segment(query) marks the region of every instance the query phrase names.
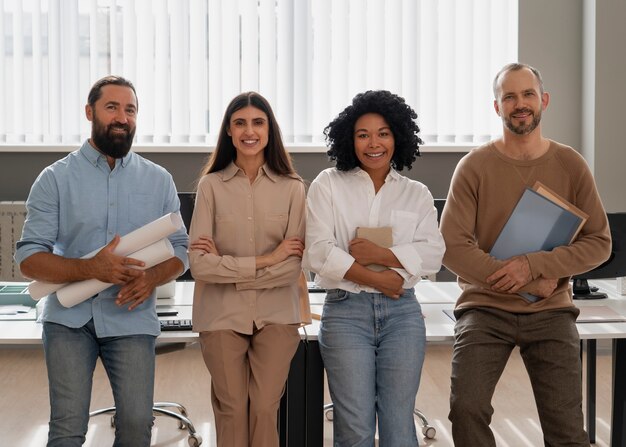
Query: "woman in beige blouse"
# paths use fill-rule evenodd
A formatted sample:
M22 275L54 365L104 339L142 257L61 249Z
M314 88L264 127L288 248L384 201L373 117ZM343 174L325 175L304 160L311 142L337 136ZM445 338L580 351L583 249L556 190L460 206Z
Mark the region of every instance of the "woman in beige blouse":
M299 342L298 326L301 321L298 290L305 229L305 189L302 180L295 172L281 139L280 130L269 103L258 93L248 92L236 96L228 106L221 127L216 148L203 170L198 186L195 208L190 230L190 268L195 281L193 314L194 330L199 332L203 357L212 378L212 403L215 416L218 446L239 447L257 446L270 447L279 445L277 429L277 411L292 359Z

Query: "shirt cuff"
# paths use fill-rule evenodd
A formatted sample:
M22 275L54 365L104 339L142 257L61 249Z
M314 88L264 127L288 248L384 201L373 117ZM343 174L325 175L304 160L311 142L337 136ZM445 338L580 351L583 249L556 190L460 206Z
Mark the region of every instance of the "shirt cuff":
M187 247L181 246L176 246L178 247L174 247L174 255L183 263L184 267L184 271L187 271L189 268L189 258L187 252Z
M403 268L409 275L414 276L418 275L420 268L422 264L422 259L413 247L409 244L404 244L391 247L390 249L403 266ZM405 279L407 278L401 274Z
M525 255L528 261L531 274L532 280L536 279L541 275L540 268L541 260L541 255L538 251L534 253L529 253Z
M336 247L334 247L331 252L319 273L323 277L338 281L342 280L347 272L355 261L355 259L347 253Z
M254 280L256 277L256 256L249 256L247 257L241 257L237 258L238 264L239 275L242 279L247 280Z
M42 252L46 253L50 253L50 250L44 246L39 244L33 243L31 244L23 245L15 252L14 257L15 261L18 266L27 258L34 254Z

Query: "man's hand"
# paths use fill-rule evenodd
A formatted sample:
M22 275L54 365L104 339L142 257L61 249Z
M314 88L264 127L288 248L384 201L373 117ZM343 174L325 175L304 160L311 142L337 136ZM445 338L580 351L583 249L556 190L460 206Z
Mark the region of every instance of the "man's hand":
M391 298L398 299L404 292L402 286L404 282L403 278L394 270L385 270L381 272L377 272L373 287L380 291L382 293Z
M113 252L119 243L120 239L120 235L115 235L112 241L99 251L95 256L88 260L90 273L92 277L106 283L123 284L143 276L143 272L134 267L143 267L145 263L137 259L115 255Z
M141 275L128 282L122 286L117 296L116 303L119 306L123 306L129 303L133 303L128 308L128 310L132 310L150 297L157 285L156 278L151 268L144 271L140 271Z
M505 265L487 278L486 277L486 282L492 284L491 289L498 292L507 293L515 293L521 288L527 284L532 280L532 276L529 264L526 256L518 256L508 259Z
M198 250L203 251L208 254L213 254L219 256L219 252L215 243L212 239L207 236L201 236L191 243L188 250Z
M558 284L556 279L539 278L538 280L533 282L532 287L528 287L528 293L536 296L542 298L547 298L551 296L556 288Z
M349 253L356 261L358 263L364 266L371 264L376 263L380 256L379 252L384 249L378 245L364 238L355 238L349 242Z

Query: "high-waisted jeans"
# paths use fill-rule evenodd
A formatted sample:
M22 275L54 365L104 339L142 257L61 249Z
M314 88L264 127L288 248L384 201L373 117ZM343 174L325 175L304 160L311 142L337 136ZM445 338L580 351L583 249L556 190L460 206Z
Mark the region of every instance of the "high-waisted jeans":
M333 423L334 433L334 446L339 447L374 446L376 423L378 417L379 447L405 447L418 445L413 414L425 351L425 326L421 308L412 289L408 290L398 299L392 299L380 293L352 293L336 289L329 290L325 301L319 338L320 348L327 374L330 392L334 407Z

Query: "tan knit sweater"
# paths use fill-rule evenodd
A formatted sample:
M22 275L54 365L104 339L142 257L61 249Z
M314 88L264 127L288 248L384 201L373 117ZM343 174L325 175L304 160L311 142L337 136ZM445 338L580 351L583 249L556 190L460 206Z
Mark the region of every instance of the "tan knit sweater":
M441 219L441 231L447 244L443 264L456 274L462 293L457 302L457 308L480 307L492 307L515 313L527 313L573 306L569 281L571 276L588 271L609 258L611 243L608 222L591 173L583 157L571 148L552 141L547 152L536 160L514 160L498 151L492 142L468 153L459 163L454 173L444 212ZM531 187L538 180L588 214L589 218L576 240L570 245L557 248L549 252L536 252L527 254L533 278L559 278L558 285L552 296L531 304L519 295L494 292L484 280L502 266L503 262L488 254L526 186Z

